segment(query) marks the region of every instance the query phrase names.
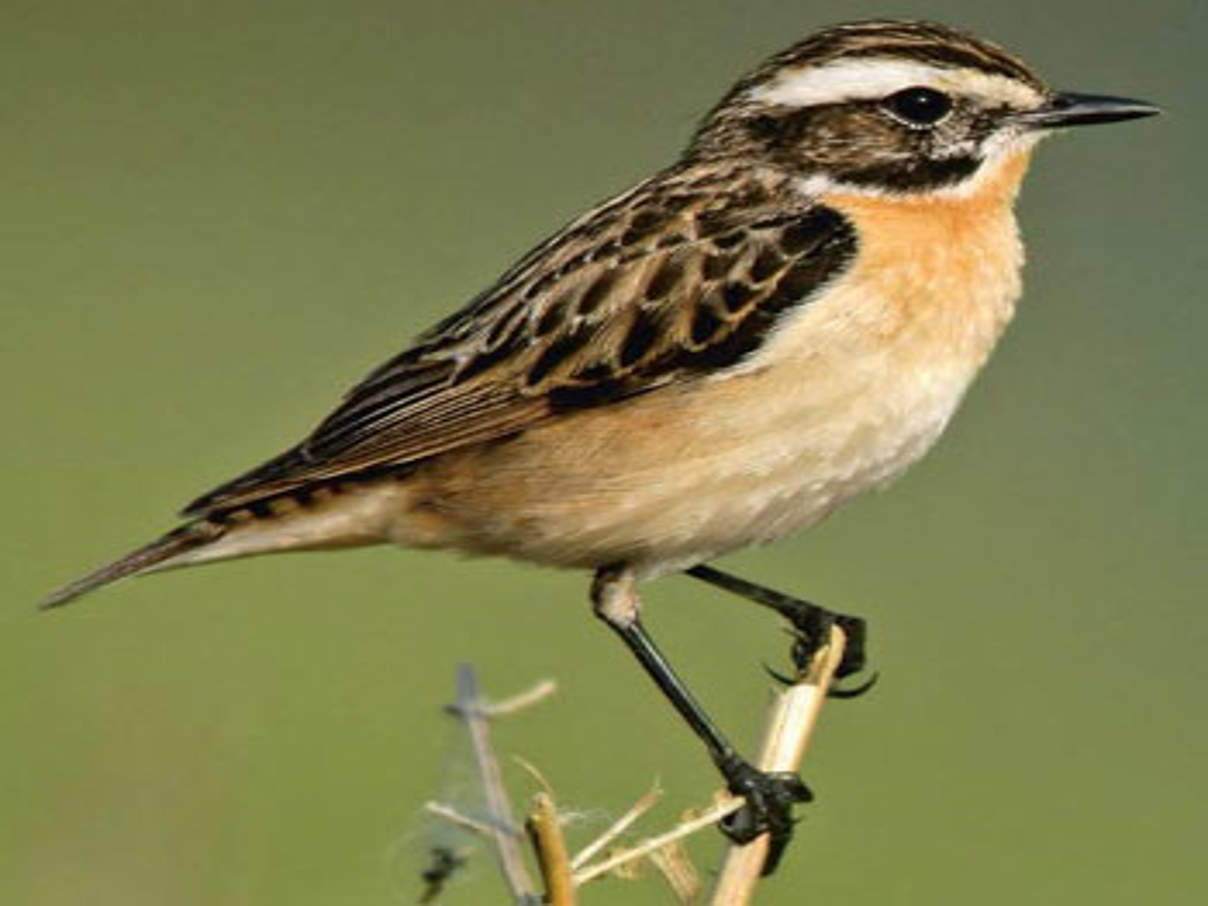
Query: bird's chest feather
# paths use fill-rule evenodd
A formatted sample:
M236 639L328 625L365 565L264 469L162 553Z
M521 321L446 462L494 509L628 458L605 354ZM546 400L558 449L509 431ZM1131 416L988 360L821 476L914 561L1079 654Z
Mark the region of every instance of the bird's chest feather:
M784 319L760 350L733 371L546 423L503 445L494 444L434 471L432 495L466 535L457 545L568 565L626 561L651 575L810 525L847 498L891 479L923 454L939 435L1012 313L1022 255L1008 198L959 200L946 207L840 197L823 199L851 220L861 235L856 259L841 277Z
M735 397L750 400L740 417L749 440L747 470L762 475L762 489L749 498L759 534L778 535L811 522L848 497L891 480L924 453L939 436L1012 315L1020 289L1019 275L1023 254L1010 204L1026 159L1022 156L1001 165L978 193L958 198L909 201L837 196L823 199L855 223L860 239L859 253L850 270L797 315L790 317L769 344L751 363L749 376L735 380Z

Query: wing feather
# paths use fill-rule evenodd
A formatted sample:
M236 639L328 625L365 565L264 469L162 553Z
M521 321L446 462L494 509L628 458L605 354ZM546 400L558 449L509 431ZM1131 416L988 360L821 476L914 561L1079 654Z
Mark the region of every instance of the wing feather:
M784 311L805 303L846 267L856 247L853 229L838 213L801 197L777 175L681 165L590 211L526 255L495 284L355 385L336 409L300 445L194 501L185 514L202 515L233 508L319 482L405 468L442 453L511 436L566 408L602 405L685 379L730 368L758 348Z

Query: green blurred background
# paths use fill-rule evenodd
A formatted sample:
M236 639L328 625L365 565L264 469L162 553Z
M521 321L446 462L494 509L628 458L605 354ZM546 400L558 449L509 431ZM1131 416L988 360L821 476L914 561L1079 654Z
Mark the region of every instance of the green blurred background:
M762 888L761 903L1202 903L1205 732L1204 390L1205 43L1208 15L1203 2L567 2L8 2L0 58L0 373L8 415L0 462L7 519L0 588L0 902L16 904L363 904L412 902L424 836L418 805L441 790L455 663L472 660L496 696L552 675L563 684L557 700L498 727L498 750L533 760L582 819L571 832L581 842L661 776L669 796L645 828L655 830L714 788L712 769L618 644L588 614L585 576L391 549L261 559L126 583L66 611L36 615L31 605L52 586L168 527L178 504L294 441L362 373L486 283L529 245L583 208L671 160L701 114L742 71L823 23L876 14L937 18L988 35L1018 51L1060 87L1144 97L1167 105L1167 118L1069 134L1043 147L1020 204L1030 256L1022 312L939 449L891 492L856 503L808 535L727 559L736 571L870 618L881 685L866 700L829 706L805 773L819 795L781 872ZM723 725L749 746L757 735L768 685L759 662L783 663L787 640L771 617L683 578L648 585L649 623ZM503 901L492 861L481 857L443 901L454 905ZM669 903L654 879L592 887L584 903ZM706 832L692 846L699 865L712 865L719 838Z

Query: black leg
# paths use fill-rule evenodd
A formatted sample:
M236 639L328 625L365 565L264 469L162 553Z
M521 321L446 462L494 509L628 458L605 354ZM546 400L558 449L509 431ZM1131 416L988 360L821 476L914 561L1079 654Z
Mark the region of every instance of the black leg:
M739 843L746 843L765 832L770 833L770 845L763 869L765 875L773 872L792 834L793 824L791 808L794 803L811 801L812 794L796 774L761 772L741 757L698 703L659 650L638 618L639 600L633 588L633 575L623 568L605 568L597 572L592 590L594 610L621 638L659 688L705 745L710 756L724 777L731 792L746 799L746 804L722 822L722 831Z
M844 630L847 640L843 658L836 672L838 679L861 671L865 664L866 622L861 618L832 612L809 601L792 597L703 564L685 570L686 574L772 609L783 616L793 625L797 637L792 650L792 657L798 669L803 669L817 649L829 635L831 625L837 625ZM832 688L828 694L838 698L855 697L869 690L876 681L875 674L871 679L851 689Z

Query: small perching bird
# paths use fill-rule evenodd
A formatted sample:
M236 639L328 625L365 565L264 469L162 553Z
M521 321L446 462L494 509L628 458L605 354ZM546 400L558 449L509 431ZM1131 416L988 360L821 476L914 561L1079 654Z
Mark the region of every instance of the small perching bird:
M731 789L748 800L726 830L739 840L772 830L771 869L791 830L789 809L809 794L798 778L760 773L736 753L672 672L639 622L638 581L681 570L778 609L799 628L803 656L830 619L843 619L859 641L863 625L704 566L719 554L809 527L851 496L890 482L934 443L1013 313L1023 255L1011 207L1036 142L1055 128L1151 116L1157 108L1133 100L1053 92L1021 61L993 44L937 24L874 20L831 27L794 45L742 78L704 119L684 154L667 169L587 212L535 247L490 287L372 373L300 444L192 502L182 527L50 595L45 605L59 605L125 575L268 552L384 543L489 554L594 571L593 602L706 744ZM861 664L857 644L843 672Z

